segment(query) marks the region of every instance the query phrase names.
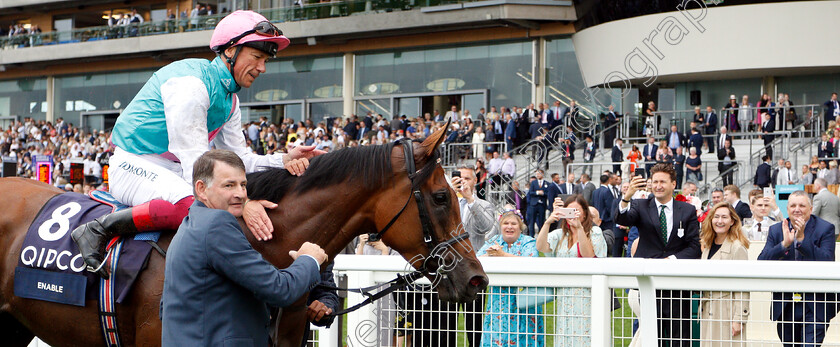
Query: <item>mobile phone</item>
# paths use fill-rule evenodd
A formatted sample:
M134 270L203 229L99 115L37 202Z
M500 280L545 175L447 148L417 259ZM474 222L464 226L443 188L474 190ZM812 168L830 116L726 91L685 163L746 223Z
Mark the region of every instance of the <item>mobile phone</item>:
M763 188L763 196L766 197L770 198L774 198L772 188L770 187L767 187Z
M452 170L451 177L455 178L453 177L461 177L461 173L460 170L454 170L453 172Z
M576 213L577 209L573 208L557 208L558 214L559 214L559 218L563 219L567 219L574 218Z
M646 173L646 170L643 168L636 168L634 171L634 176L640 176L644 178L647 178L645 177Z

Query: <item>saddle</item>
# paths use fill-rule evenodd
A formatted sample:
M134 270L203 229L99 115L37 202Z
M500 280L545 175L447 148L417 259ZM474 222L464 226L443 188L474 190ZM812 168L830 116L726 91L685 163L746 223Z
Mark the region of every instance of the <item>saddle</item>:
M86 271L86 265L69 233L78 226L102 216L128 207L119 203L107 191L91 191L88 196L76 193L64 193L52 197L41 209L27 231L21 248L18 265L15 270L14 294L19 297L85 307L88 300L98 300L103 330L109 346L119 345L119 339L116 335L115 305L123 302L130 292L132 285L147 266L152 249L157 249L162 255L166 253L156 244L161 232L143 232L127 238L116 238L109 243L108 261L111 267L111 277L105 280L93 273Z

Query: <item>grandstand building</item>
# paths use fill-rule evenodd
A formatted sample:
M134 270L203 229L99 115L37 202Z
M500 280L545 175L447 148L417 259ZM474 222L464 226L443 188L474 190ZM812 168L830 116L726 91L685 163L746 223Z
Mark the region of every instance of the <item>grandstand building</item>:
M160 0L2 0L0 8L0 125L25 117L50 120L62 119L88 129L110 128L119 113L156 69L175 60L190 57L214 58L207 46L214 24L229 11L243 9L257 10L276 23L293 43L266 67L268 71L250 88L239 92L245 121L264 116L277 123L282 117L303 120L374 112L390 118L396 115L418 116L455 105L476 115L480 107L523 106L533 103L576 100L586 114L598 115L613 103L621 114L640 114L641 105L653 100L661 111L682 110L709 105L718 110L730 96L788 93L798 105L824 102L840 83L840 47L825 40L840 9L840 1L797 1L793 2L718 0L669 1L491 0L355 0L341 1L241 0L169 1ZM133 8L142 19L123 26L119 20L134 19ZM668 118L688 118L690 114L676 113Z

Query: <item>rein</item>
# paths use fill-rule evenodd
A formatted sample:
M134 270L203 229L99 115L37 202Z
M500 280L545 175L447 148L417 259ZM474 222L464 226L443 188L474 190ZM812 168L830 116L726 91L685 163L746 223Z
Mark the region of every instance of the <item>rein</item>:
M424 198L420 189L420 182L415 181L419 172L416 168L414 160L412 140L404 138L396 142L403 147L408 177L411 182L411 191L406 202L400 210L381 230L376 233L378 240L387 232L407 208L413 197L417 205L425 243L430 252L429 257L425 259L422 266L418 269L406 275L399 275L393 280L371 287L345 289L321 284L316 285L328 290L352 292L358 293L368 297L364 301L351 307L330 314L330 316L338 316L355 311L397 290L404 288L423 276L435 273L439 275L446 275L449 271L438 266L433 271L429 271L428 261L434 258L441 257L439 251L468 238L468 233L464 233L442 242L437 242L433 230ZM387 287L373 294L370 292L386 286Z

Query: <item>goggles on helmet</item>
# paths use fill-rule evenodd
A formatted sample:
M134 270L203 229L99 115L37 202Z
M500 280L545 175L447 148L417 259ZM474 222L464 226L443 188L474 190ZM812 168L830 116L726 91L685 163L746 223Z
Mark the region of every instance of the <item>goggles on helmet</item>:
M256 23L253 29L247 31L230 39L223 47L229 47L233 46L241 39L251 34L256 34L261 36L272 37L277 37L283 35L282 31L274 25L268 21L263 21Z

